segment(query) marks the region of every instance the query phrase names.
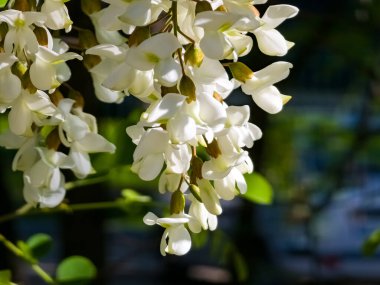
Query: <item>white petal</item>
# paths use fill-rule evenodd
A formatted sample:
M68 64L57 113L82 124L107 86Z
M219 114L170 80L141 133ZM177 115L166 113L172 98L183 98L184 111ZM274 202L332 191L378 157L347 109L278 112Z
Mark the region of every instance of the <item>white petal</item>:
M200 189L200 196L207 210L212 214L216 215L220 215L222 212L222 208L220 204L219 199L215 190L212 186L210 182L204 179L200 179L202 180L198 180L198 185Z
M156 224L156 220L159 218L154 214L155 213L149 212L143 217L143 222L147 225L152 225Z
M256 37L260 51L267 55L272 56L283 56L287 53L288 49L287 41L285 39L282 35L281 33L274 29L267 30L261 29L257 29L254 33Z
M191 238L189 233L183 225L181 226L172 227L168 228L169 233L169 239L167 252L173 254L178 255L180 256L185 254L190 250L191 246Z
M77 142L78 147L83 151L90 153L107 152L112 153L115 151L116 147L111 143L103 137L101 135L94 133L89 133L81 139L81 140Z
M272 86L270 86L251 96L256 104L265 111L271 114L279 113L282 109L283 105L281 94L276 87Z
M148 181L155 179L159 174L161 171L164 164L164 159L163 154L159 153L157 154L152 154L147 156L143 159L142 160L140 165L139 166L138 173L139 177L143 180Z
M174 59L170 57L168 58L160 61L154 68L155 76L161 85L170 87L176 85L177 81L178 81L182 74L181 68L179 63L174 60Z
M273 5L269 6L262 18L262 19L265 23L265 28L269 29L273 29L280 25L282 22L289 18L296 16L299 10L297 7L289 5L283 4L279 5Z

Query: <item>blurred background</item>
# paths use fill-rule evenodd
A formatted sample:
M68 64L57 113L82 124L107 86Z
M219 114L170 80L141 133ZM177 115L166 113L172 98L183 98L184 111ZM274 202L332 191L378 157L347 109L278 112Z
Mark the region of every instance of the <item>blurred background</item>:
M156 182L142 183L124 166L131 163L133 146L124 131L126 126L137 122L142 106L131 97L119 105L106 105L95 101L90 79L80 64L72 63L73 76L71 84L83 94L86 100L85 111L97 114L100 131L118 147L116 155L97 155L92 158L99 177L106 174L109 179L103 183L79 188L69 192L67 198L71 203L111 201L120 197L120 189L131 188L144 195L152 196L156 202L134 203L121 209L79 212L70 214L34 215L0 223L0 232L13 241L26 239L35 233L44 232L54 237L54 248L40 264L52 273L60 259L70 255L84 255L91 259L98 267L98 278L92 283L97 285L146 284L250 284L258 285L311 284L380 284L380 254L375 254L369 257L363 254L363 243L380 224L380 0L282 0L268 0L269 4L290 4L299 7L300 13L296 18L288 20L278 28L288 40L296 43L287 56L280 59L264 56L256 49L250 56L242 59L255 71L277 60L290 61L294 66L288 79L276 85L282 93L294 96L280 114L270 116L252 105L251 121L262 129L265 136L253 146L251 155L257 171L269 181L274 193L274 202L270 205L259 205L240 198L225 204L217 231L194 236L192 252L183 257L161 256L158 248L163 229L142 224L142 216L149 210L160 213L167 201L157 195ZM21 174L11 172L10 167L14 153L0 149L1 163L0 215L9 213L23 204ZM43 284L27 265L0 247L0 269L9 268L14 272L14 281L23 284ZM77 26L92 29L88 19L79 13L79 1L70 1L68 5ZM237 91L227 101L234 104L252 104L252 99ZM0 131L6 130L6 118L0 117ZM268 5L261 5L257 8L263 13Z

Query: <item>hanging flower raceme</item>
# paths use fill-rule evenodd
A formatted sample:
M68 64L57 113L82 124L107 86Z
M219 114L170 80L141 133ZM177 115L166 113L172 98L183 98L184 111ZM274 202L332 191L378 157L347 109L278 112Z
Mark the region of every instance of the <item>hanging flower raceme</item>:
M65 178L61 170L70 169L79 178L83 178L94 172L90 160L89 153L104 152L114 152L115 147L97 132L96 119L83 111L83 98L67 84L68 92L60 92L59 87L71 78L70 67L64 62L74 59L82 60L82 56L68 50L68 45L51 35L50 29L58 31L55 35L62 29L69 33L72 25L67 8L62 0L46 0L34 6L31 1L10 1L10 8L0 12L1 33L0 54L0 109L2 113L8 111L8 120L9 130L0 135L0 145L17 150L11 169L23 171L24 188L23 192L25 199L29 204L40 207L54 207L60 204L65 196ZM63 93L76 93L76 100L65 98Z
M50 30L69 32L73 26L64 0L46 0L26 11L19 11L13 7L0 13L0 22L7 27L2 33L1 49L0 82L10 82L7 86L0 85L0 112L9 111L9 131L0 136L0 145L18 150L13 163L13 169L24 171L24 195L28 203L45 207L53 207L61 203L65 195L63 169L70 169L76 177L83 178L94 172L89 154L96 152L115 152L115 147L98 133L95 117L83 111L83 98L66 83L72 75L66 61L83 59L93 79L95 94L99 100L109 103L120 103L130 94L148 105L136 124L127 128L127 133L136 145L133 155L132 170L143 180L152 180L159 177L158 192L171 195L169 216L160 218L149 212L143 219L146 225L158 225L164 228L161 244L161 254L185 255L191 248L190 232L198 233L202 230L215 230L223 210L222 200L231 200L248 190L244 176L255 169L247 150L263 135L259 127L249 122L251 113L249 106L229 106L225 101L233 91L249 95L260 108L271 114L280 112L291 97L282 94L274 85L287 77L292 67L292 63L277 61L264 68L249 67L238 60L255 49L253 38L255 36L260 52L270 56L284 56L293 45L285 39L277 29L282 22L297 15L298 9L290 5L272 5L261 15L257 4L266 4L267 0L208 0L200 1L178 0L82 0L83 11L91 20L95 28L94 38L85 45L82 56L68 50L68 46L64 44L57 45L57 39L52 37Z

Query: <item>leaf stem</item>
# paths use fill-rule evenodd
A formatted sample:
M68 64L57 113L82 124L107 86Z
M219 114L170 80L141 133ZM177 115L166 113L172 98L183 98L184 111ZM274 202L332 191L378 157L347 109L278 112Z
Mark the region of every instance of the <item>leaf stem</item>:
M26 256L24 252L14 244L3 236L4 235L0 234L0 242L10 251L15 255L19 257L29 264L31 265L31 267L41 278L43 280L48 284L57 284L54 280L45 270L41 268L39 264L34 261L29 258L31 257Z

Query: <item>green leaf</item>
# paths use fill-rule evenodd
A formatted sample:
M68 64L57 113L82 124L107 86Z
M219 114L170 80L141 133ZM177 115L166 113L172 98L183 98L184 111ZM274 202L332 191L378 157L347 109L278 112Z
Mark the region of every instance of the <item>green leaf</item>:
M11 284L11 271L9 270L1 270L0 273L0 285L6 284L8 284L6 285Z
M59 265L57 269L57 273L56 277L59 283L65 285L79 285L88 284L91 280L95 278L97 273L97 270L94 264L88 259L84 257L80 256L72 256L63 260Z
M33 263L37 262L37 260L32 256L31 251L28 245L23 241L17 241L17 246L23 253L23 257L30 262Z
M49 235L43 233L39 233L30 237L26 242L27 246L29 247L29 251L32 256L37 259L38 259L46 255L51 249L53 244L53 240L52 239Z
M243 282L247 280L248 279L249 271L247 264L243 256L238 251L234 250L232 253L233 262L234 266L238 281L241 282Z
M380 244L380 230L375 230L368 238L368 239L363 242L362 249L362 253L367 256L369 256L374 255L376 250Z
M8 1L9 0L0 0L0 8L4 8L6 5Z
M251 173L253 174L246 175L245 177L247 185L247 191L242 197L252 202L262 204L269 204L272 202L273 198L273 190L271 186L267 180L260 174L256 173Z

